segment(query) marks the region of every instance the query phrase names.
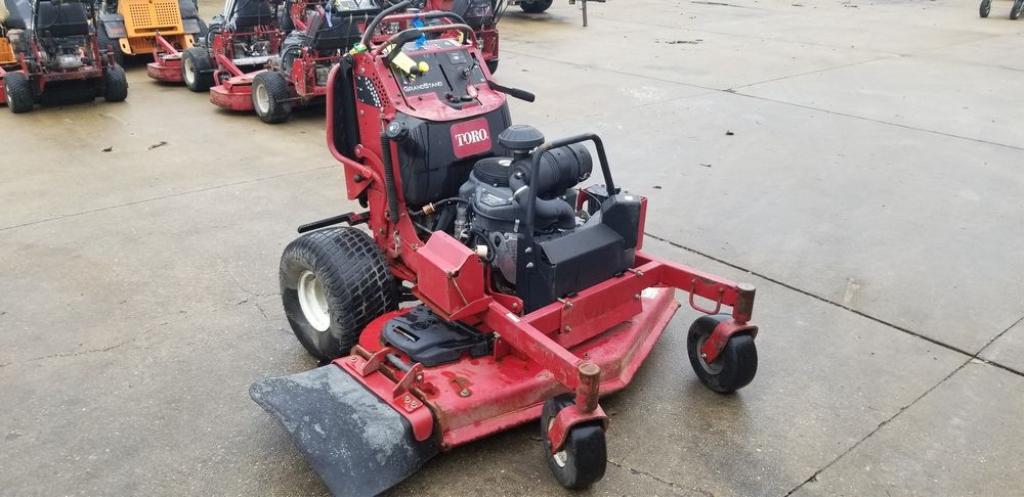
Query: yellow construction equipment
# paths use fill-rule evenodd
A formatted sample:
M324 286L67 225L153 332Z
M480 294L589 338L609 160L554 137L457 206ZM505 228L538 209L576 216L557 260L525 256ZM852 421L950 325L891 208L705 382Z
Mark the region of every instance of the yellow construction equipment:
M193 0L107 0L104 5L103 13L99 17L102 28L97 30L101 47L112 51L118 59L128 56L152 54L157 45L154 38L158 35L179 50L184 50L193 46L206 31L204 22L199 18L197 3Z

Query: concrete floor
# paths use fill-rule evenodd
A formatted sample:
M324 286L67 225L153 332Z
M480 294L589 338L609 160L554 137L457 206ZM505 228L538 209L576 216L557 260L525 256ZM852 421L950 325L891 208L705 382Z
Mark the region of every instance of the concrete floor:
M1024 491L1024 210L1024 105L1024 23L1007 20L1010 2L996 1L991 19L978 19L975 1L612 0L591 6L591 27L581 29L577 12L560 0L547 16L508 15L502 22L501 82L536 91L536 104L511 103L517 121L535 124L552 137L591 129L603 134L620 184L651 199L647 247L657 254L758 285L760 371L755 383L735 396L718 396L700 387L685 360L685 331L695 312L680 312L630 389L603 401L611 417L608 476L582 496L1020 496ZM279 306L277 260L298 224L347 210L341 172L324 147L322 112L306 111L279 127L215 110L204 96L150 82L141 66L130 69L131 91L126 104L84 104L14 116L0 108L0 457L0 495L323 495L325 490L272 419L248 399L247 386L256 379L315 367L293 338ZM549 477L532 424L456 450L436 459L391 496L568 495Z

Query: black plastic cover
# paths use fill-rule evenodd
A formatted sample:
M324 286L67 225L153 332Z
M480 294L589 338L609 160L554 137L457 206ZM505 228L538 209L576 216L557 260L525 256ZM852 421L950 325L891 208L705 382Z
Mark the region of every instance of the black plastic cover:
M457 195L462 184L466 182L476 161L485 156L500 155L505 150L494 140L489 151L459 159L454 154L451 127L460 121L442 122L425 121L401 113L396 119L408 130L407 138L398 142L399 160L402 190L407 204L414 207ZM507 103L483 116L487 121L491 136L496 136L509 125L510 120Z
M403 416L339 367L332 364L301 373L257 381L250 388L250 396L259 405L278 418L308 462L321 478L333 495L351 497L375 496L397 484L415 472L427 461L440 451L435 437L420 442L415 439L410 423Z
M467 353L472 357L480 357L491 353L491 335L481 333L474 329L460 323L443 321L426 307L421 305L402 315L389 320L385 325L382 335L383 342L407 354L414 361L430 367L455 361Z

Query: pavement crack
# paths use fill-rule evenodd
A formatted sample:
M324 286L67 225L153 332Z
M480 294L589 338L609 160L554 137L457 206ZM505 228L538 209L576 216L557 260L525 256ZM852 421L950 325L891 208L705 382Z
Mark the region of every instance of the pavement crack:
M294 171L233 182L215 185L137 200L109 206L99 207L73 213L60 215L3 227L0 227L0 231L6 231L85 215L158 201L173 198L211 191L229 187L254 183L285 177L313 172L337 167L332 165Z
M67 352L52 354L31 358L21 361L14 361L0 364L0 368L13 365L24 364L60 358L68 358L84 356L99 353L109 352L133 343L156 329L177 321L183 318L175 320L164 321L157 325L152 326L129 338L108 346L71 352Z
M654 239L668 244L676 248L695 254L731 268L741 271L816 300L844 310L882 325L928 342L942 348L968 356L973 360L978 360L1020 376L1024 376L1024 372L1018 371L1005 365L977 357L981 352L997 339L1019 323L1024 322L1024 316L994 336L982 347L976 352L971 352L951 344L946 343L905 327L859 310L842 303L819 295L768 275L728 261L710 254L681 244L660 236L645 231L645 235Z
M712 492L702 489L685 487L675 482L663 478L651 473L633 468L622 463L617 462L611 459L607 459L608 464L610 464L618 468L628 471L632 474L651 479L669 487L687 492L695 492L705 497L715 497Z
M816 482L820 474L827 470L844 457L850 453L893 421L904 412L937 388L974 360L974 357L969 358L909 403L899 408L896 413L882 421L872 430L829 462L819 469L815 471L812 475L785 494L784 497L789 497L809 483Z

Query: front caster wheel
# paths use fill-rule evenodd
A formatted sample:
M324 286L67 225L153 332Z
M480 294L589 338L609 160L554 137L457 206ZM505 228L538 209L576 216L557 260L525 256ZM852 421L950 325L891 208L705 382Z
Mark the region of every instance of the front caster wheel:
M991 9L991 0L982 0L979 6L979 14L981 18L986 18L989 16Z
M696 320L689 329L687 340L687 347L690 363L701 382L713 391L720 393L732 393L750 383L756 374L758 361L756 348L753 337L748 334L736 334L731 337L725 347L713 362L709 363L702 357L701 349L719 323L728 320L731 316L721 315L704 316Z
M1024 0L1015 0L1011 8L1010 14L1009 16L1011 20L1015 20L1019 18L1021 14L1024 9Z
M607 454L604 428L601 422L590 422L577 425L571 429L560 451L552 453L552 445L548 435L558 413L563 409L575 405L572 394L564 394L545 401L540 424L545 459L556 479L562 486L571 489L584 489L601 479L604 475L607 462Z

